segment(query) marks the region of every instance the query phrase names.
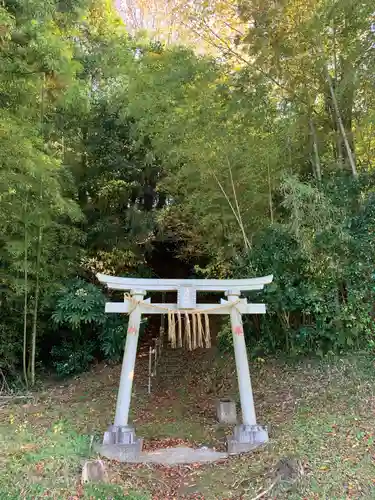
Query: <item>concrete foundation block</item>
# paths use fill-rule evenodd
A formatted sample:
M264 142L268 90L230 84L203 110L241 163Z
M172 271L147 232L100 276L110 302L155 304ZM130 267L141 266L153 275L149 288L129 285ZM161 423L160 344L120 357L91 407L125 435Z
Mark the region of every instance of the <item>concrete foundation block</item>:
M103 441L103 445L120 444L131 444L135 442L136 438L135 431L134 427L130 426L119 426L111 425L108 429L104 434Z
M134 427L128 426L119 426L117 429L117 438L116 443L119 444L130 444L128 445L134 444L137 440Z
M103 443L95 445L96 451L107 458L119 460L124 462L136 460L142 452L143 444L143 439L136 437L134 426L117 426L111 425L104 434Z
M186 464L209 463L226 459L228 454L204 448L195 449L187 447L180 447L161 449L150 451L145 451L138 454L133 453L133 450L127 445L103 445L99 444L95 446L95 451L108 458L122 462L133 463L146 463L173 466Z
M224 398L216 401L216 408L217 418L219 423L231 425L237 423L236 402L229 398Z
M268 432L267 428L259 425L246 425L242 424L236 426L232 436L228 437L227 441L227 445L228 453L231 455L249 452L264 444L268 442Z
M107 431L105 433L104 431L103 444L105 445L114 444L116 443L117 435L117 427L113 425L109 426Z
M100 455L112 460L117 460L123 462L138 463L142 453L143 442L143 438L137 438L133 443L129 444L97 444L95 447L95 451L100 454Z

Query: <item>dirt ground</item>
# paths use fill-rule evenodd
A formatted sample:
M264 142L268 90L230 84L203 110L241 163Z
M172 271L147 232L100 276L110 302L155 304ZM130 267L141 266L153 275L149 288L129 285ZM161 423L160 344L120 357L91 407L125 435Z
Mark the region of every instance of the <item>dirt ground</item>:
M0 437L2 444L0 459L0 499L26 498L159 499L253 499L260 495L265 499L318 499L375 498L374 393L374 360L367 355L294 363L259 359L251 366L258 422L270 425L270 444L250 454L228 459L220 463L174 467L129 465L106 461L110 479L109 485L80 485L81 462L91 455L90 440L100 436L113 418L119 379L120 367L98 365L91 372L64 383L49 382L28 401L20 400L3 403L0 412ZM132 402L132 418L139 436L144 436L146 449L187 444L195 446L207 445L220 450L225 447L225 435L231 431L218 425L215 418L215 398L225 396L237 397L233 358L219 355L212 351L190 353L167 350L162 354L151 394L147 394L147 355L140 353L137 363L134 396ZM282 459L298 464L298 475L277 480L278 465Z

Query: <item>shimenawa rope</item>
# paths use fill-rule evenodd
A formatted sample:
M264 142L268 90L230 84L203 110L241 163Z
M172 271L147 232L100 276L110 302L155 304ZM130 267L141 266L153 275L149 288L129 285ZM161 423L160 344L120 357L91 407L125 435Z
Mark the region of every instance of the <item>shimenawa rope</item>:
M134 306L130 309L129 314L139 305L143 305L157 309L162 313L167 314L168 318L168 338L172 348L181 347L185 346L189 350L194 350L198 348L207 348L211 347L211 338L209 318L209 313L222 309L230 307L236 307L240 303L241 299L231 302L225 304L221 304L216 307L205 310L201 309L183 310L173 310L162 306L149 303L142 300L138 300L128 293L124 293L124 299L129 301ZM185 330L183 336L183 316L184 320ZM201 319L204 318L204 323Z

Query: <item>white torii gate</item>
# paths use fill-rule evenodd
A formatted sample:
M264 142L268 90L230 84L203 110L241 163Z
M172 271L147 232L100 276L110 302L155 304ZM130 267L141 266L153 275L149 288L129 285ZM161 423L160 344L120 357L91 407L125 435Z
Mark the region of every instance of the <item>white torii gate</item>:
M248 360L242 321L242 314L266 314L266 305L248 303L246 299L240 299L241 292L260 290L273 281L273 276L257 278L233 280L201 279L148 279L115 277L102 274L97 274L98 280L110 289L130 292L130 296L124 295L124 302L107 302L105 308L106 313L129 313L129 319L114 423L104 435L103 445L121 447L125 450L122 457L125 461L127 457L132 458L141 452L142 440L135 437L135 431L129 424L129 413L136 356L141 318L141 314L165 314L167 310L184 312L188 313L192 311L210 314L230 314L243 423L235 427L233 436L228 439L228 452L233 453L245 452L268 441L268 433L266 428L257 425ZM152 291L162 292L177 291L177 304L153 304L150 299L145 299L145 294ZM197 292L211 292L225 292L227 300L221 299L220 307L216 304L196 304Z

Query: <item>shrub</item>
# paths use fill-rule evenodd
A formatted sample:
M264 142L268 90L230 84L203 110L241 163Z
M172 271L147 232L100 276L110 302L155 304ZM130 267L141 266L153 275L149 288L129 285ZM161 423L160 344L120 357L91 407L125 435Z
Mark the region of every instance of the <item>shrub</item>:
M52 315L52 319L57 326L68 326L72 331L79 332L87 325L97 327L104 324L106 320L105 311L105 297L101 290L97 287L80 279L76 279L57 293L55 309Z
M51 349L53 364L59 376L68 376L87 370L94 359L103 356L107 360L117 362L121 360L125 343L128 319L118 315L109 315L105 313L105 297L101 289L78 278L67 285L56 296L55 306L52 316L55 327L59 327L63 339ZM147 321L143 321L141 325L142 334Z
M51 353L54 360L53 364L59 377L66 377L78 374L88 370L95 358L94 354L96 347L95 342L89 342L82 345L78 345L72 342L65 342L61 345L53 346Z
M237 259L232 268L232 277L274 275L274 282L251 299L267 303L267 313L263 318L251 317L245 323L245 333L251 340L251 345L270 352L281 351L296 354L339 352L353 348L372 347L374 334L373 313L374 290L371 278L373 267L374 242L371 236L374 230L375 201L370 197L365 204L359 202L355 208L348 201L344 183L330 182L320 190L310 187L306 189L296 181L293 192L289 194L290 183L284 187L285 207L289 211L288 224L280 222L254 235L252 249ZM294 207L298 208L294 214Z

